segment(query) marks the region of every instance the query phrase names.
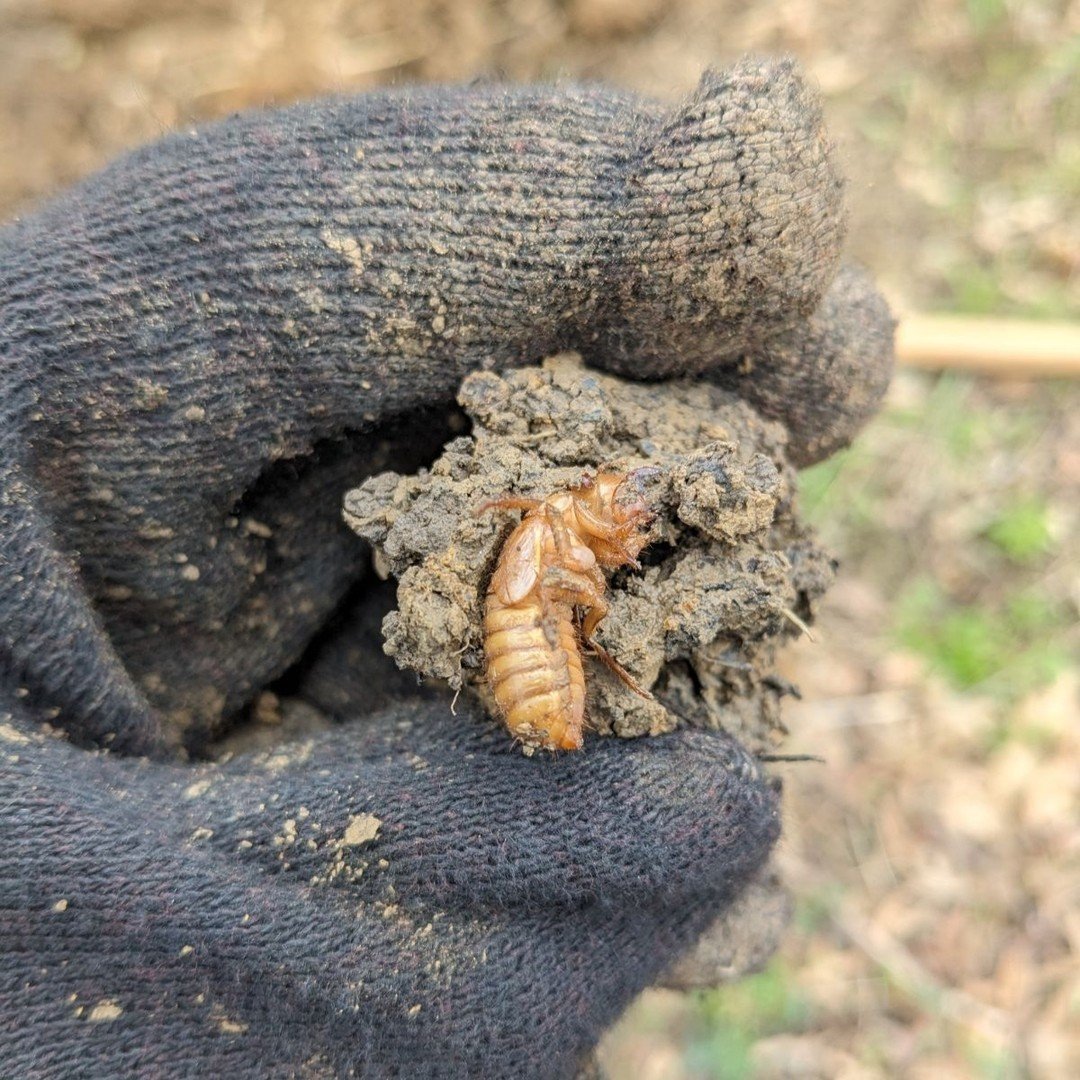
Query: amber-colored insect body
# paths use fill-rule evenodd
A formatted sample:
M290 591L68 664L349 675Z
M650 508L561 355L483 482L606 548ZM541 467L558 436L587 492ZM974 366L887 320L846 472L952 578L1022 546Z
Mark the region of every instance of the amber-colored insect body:
M624 680L636 693L650 697L591 636L608 611L603 570L637 564L637 556L647 542L643 529L653 517L639 491L628 502L619 490L630 480L640 480L646 469L628 473L604 472L543 500L507 497L487 503L480 509L520 509L526 513L504 545L486 596L484 630L488 682L510 731L527 746L572 750L581 749L585 715L585 684L581 653L581 643Z

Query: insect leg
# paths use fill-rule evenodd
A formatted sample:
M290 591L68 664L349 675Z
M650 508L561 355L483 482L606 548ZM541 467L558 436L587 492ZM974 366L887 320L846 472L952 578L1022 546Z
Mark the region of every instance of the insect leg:
M593 579L585 573L555 566L546 569L541 584L542 594L551 601L560 602L593 610L602 608L606 615L607 603L604 599L601 589Z
M539 500L521 497L506 496L501 498L486 501L477 508L475 515L479 516L493 509L516 509L528 512L533 511L544 504Z
M598 588L593 599L588 605L588 609L581 624L582 637L585 642L590 642L595 629L607 615L609 610L609 604Z
M593 513L580 499L575 505L575 513L587 533L607 546L609 557L615 557L620 564L628 565L640 571L641 565L627 545L628 540L637 534L644 520L652 517L650 513L642 513L621 524L606 520Z
M565 522L565 517L562 511L553 507L549 502L545 509L546 518L551 528L557 554L564 561L573 546L574 539Z
M607 541L617 532L619 527L612 522L604 519L596 514L585 504L584 500L575 499L575 513L579 520L584 526L588 534Z
M654 700L654 696L651 692L640 685L633 677L606 649L593 639L584 636L583 642L603 664L635 693L647 700Z
M608 613L609 605L596 583L584 574L553 568L545 576L542 592L546 599L568 603L588 610L580 624L579 631L583 643L593 654L634 692L648 700L653 700L653 695L639 684L612 655L591 637L597 626Z

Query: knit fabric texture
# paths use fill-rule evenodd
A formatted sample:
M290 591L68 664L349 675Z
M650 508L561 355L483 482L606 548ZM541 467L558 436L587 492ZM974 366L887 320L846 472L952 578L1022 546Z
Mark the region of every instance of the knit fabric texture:
M729 384L792 431L792 456L808 463L845 444L881 399L891 363L891 318L863 275L837 269L844 220L817 103L789 62L749 61L713 75L676 109L597 87L408 89L237 117L145 147L0 233L0 1073L20 1076L215 1075L569 1076L607 1023L677 956L762 862L777 834L776 794L731 740L693 732L625 746L614 739L574 757L525 761L489 723L383 678L356 679L333 700L334 727L259 758L193 765L259 690L294 666L319 633L323 649L377 651L369 634L335 647L333 628L352 633L370 553L340 522L341 493L370 473L428 462L451 431L454 390L468 371L532 363L559 349L577 348L590 363L646 380L693 373Z
M447 717L444 705L402 708L240 764L183 768L94 755L18 724L0 734L3 851L0 884L0 1073L17 1077L214 1076L568 1076L636 989L655 979L760 862L779 831L775 798L734 743L702 733L634 745L608 739L576 758L527 760L476 714Z

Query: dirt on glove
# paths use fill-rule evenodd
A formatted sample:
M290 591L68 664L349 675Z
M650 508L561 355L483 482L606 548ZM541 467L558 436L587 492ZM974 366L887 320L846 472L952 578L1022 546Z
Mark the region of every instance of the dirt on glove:
M343 515L350 526L373 545L376 572L397 579L397 608L384 619L385 650L399 666L481 695L494 707L484 683L482 607L488 581L518 512L477 512L485 501L509 494L541 498L577 484L587 470L653 466L644 482L647 502L657 514L640 571L620 570L610 579L610 612L596 638L656 699L651 701L634 694L599 662L586 658L588 723L595 732L629 737L667 732L682 724L726 730L754 753L775 747L784 733L779 702L795 690L773 671L777 649L813 621L815 603L831 583L835 566L797 515L795 473L786 457L787 432L729 392L703 382L632 383L585 368L575 353L553 356L539 368L467 376L458 400L472 422L472 434L453 439L430 468L413 475L380 472L346 495Z

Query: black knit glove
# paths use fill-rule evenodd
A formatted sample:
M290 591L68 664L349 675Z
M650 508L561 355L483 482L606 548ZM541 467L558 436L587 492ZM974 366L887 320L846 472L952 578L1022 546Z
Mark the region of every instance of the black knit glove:
M453 392L469 369L530 363L559 348L578 348L590 362L642 378L706 371L790 426L796 458L809 462L845 442L874 407L888 378L889 317L865 280L851 271L833 278L842 231L839 200L816 107L788 65L749 64L713 77L678 111L604 91L488 88L409 91L241 117L143 149L0 235L0 1065L3 1075L341 1075L567 1075L627 1001L666 968L764 859L777 833L775 797L729 739L692 732L631 745L607 739L567 758L523 760L489 721L395 689L380 675L320 704L347 722L264 755L190 766L259 690L297 662L320 628L333 648L333 613L348 633L369 553L339 522L341 493L368 473L429 460L447 433Z

